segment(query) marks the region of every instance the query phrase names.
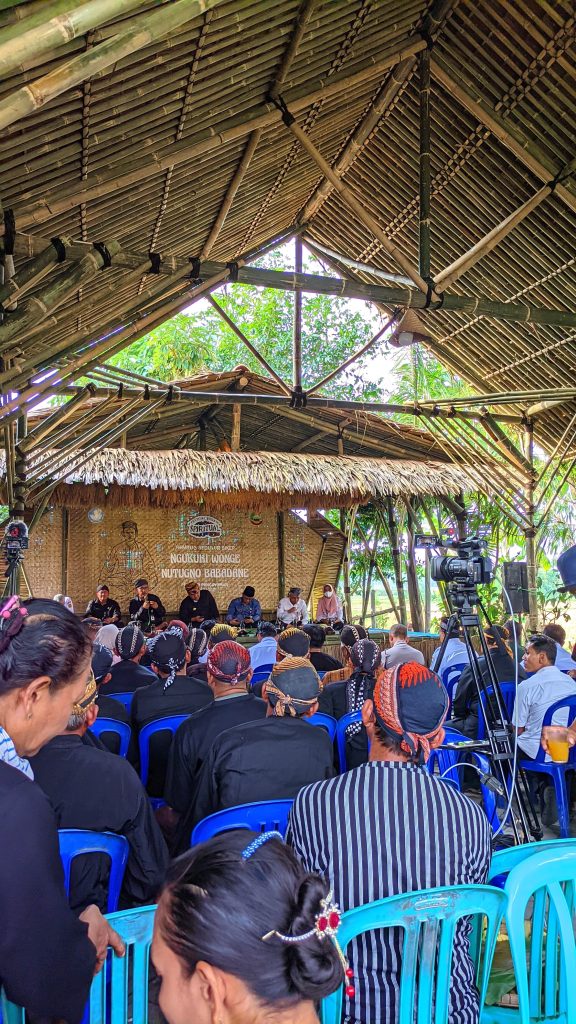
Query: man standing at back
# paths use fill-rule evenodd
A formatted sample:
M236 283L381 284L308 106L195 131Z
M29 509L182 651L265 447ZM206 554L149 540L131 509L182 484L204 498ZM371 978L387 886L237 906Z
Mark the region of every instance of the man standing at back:
M448 710L448 696L438 677L423 666L411 662L380 673L375 685L373 700L366 700L361 711L370 742L369 762L331 780L306 787L297 795L290 817L287 839L306 869L327 876L337 904L344 911L393 895L437 886L485 882L491 855L491 829L482 809L443 780L428 774L424 765L431 749L441 744L444 734L442 726ZM347 953L354 976L355 996L346 999L345 1019L348 1024L365 1024L369 1021L394 1022L398 1019L398 986L402 949L402 935L395 930L370 932L350 944ZM457 925L451 974L450 1012L447 1024L474 1024L479 1015L479 998L474 984L475 970L468 950L469 925L463 920Z
M416 662L421 665L425 664L424 656L421 651L411 646L408 642L408 629L403 623L394 623L389 630L389 638L390 648L385 650L382 655L381 663L383 668L391 668L397 665L412 662Z

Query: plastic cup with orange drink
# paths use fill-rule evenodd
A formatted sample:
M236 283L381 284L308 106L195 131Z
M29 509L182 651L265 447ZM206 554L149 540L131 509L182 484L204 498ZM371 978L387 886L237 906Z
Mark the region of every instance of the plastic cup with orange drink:
M569 744L566 738L566 728L558 728L557 731L552 727L548 729L546 737L547 750L553 761L557 763L564 763L568 762L569 756Z

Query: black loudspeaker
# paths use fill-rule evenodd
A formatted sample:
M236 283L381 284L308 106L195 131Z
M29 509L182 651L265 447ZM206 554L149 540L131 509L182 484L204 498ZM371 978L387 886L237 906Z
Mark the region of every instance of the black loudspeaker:
M527 563L521 561L503 562L503 577L504 585L511 603L514 614L529 614L528 580L527 575ZM507 602L505 600L504 604L507 614L509 610Z

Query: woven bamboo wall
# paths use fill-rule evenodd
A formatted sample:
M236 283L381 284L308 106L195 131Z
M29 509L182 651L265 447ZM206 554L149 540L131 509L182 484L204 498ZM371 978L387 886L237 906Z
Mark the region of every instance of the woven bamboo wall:
M177 511L154 509L140 510L105 509L103 521L95 524L88 519L87 509L69 509L68 570L67 590L78 612L83 612L98 583L106 583L124 612L133 593L133 581L141 575L146 577L169 611L176 611L185 595L184 586L188 580L198 579L202 586L212 591L221 612L225 612L230 600L239 595L247 584L253 585L264 609L275 609L278 598L278 557L276 512L269 511L255 516L243 511L225 513L203 527L216 531L213 537L198 537L190 534L191 523L198 525L196 510ZM51 596L64 588L61 575L62 555L62 513L56 509L37 530L25 565L35 595ZM285 513L285 542L286 582L288 586L299 584L307 594L312 583L321 545L319 538L297 517ZM130 528L123 530L124 522L136 523L137 537Z

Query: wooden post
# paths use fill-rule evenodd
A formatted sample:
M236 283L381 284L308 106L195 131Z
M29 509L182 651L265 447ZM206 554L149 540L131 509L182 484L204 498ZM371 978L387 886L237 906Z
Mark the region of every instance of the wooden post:
M425 281L429 281L431 273L430 234L430 202L431 180L430 155L430 51L428 48L420 53L418 58L419 66L419 88L420 110L419 139L420 144L419 159L419 271L421 276Z
M415 558L414 529L414 514L411 499L405 499L407 515L407 557L406 562L408 589L411 617L413 629L421 632L423 625L422 604L419 589Z
M242 406L236 402L232 407L232 417L231 440L231 451L240 451L241 429L241 412Z
M372 628L376 628L376 596L373 588L370 593L370 616L371 624Z
M351 624L352 618L352 614L350 584L349 558L350 546L350 536L351 534L350 525L347 521L346 511L341 509L340 512L340 528L346 537L346 544L343 557L342 566L342 571L344 587L344 606L347 622ZM350 512L355 518L355 511Z
M302 383L302 293L300 289L297 289L294 294L293 350L293 384L295 389L301 389ZM301 274L303 269L302 254L302 240L300 234L295 237L295 272Z
M284 516L284 512L277 512L277 532L278 554L278 596L279 602L285 595L286 582L285 573L285 541Z

